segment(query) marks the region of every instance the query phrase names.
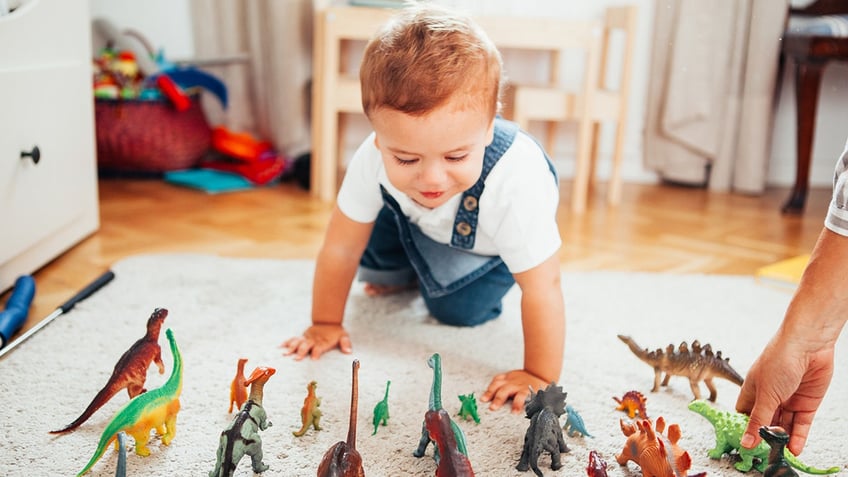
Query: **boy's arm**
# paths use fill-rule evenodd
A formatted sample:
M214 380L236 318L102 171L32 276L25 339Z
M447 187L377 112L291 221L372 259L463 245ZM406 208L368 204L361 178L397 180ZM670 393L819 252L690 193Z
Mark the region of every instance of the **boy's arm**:
M522 411L525 399L530 393L530 387L535 391L559 380L562 367L565 333L564 303L561 288L559 255L555 254L543 263L529 270L514 275L515 279L522 291L521 306L524 340L524 367L520 370L515 370L495 376L480 400L487 402L491 401L490 409L494 410L500 408L509 398L513 398L512 411L518 413Z
M292 338L283 343L287 355L294 355L298 361L308 354L315 360L325 352L337 347L346 353L352 352L350 340L342 325L345 308L351 285L356 274L361 256L368 242L374 223L362 223L351 220L336 206L333 211L328 226L324 242L317 257L312 296L312 325L304 332L303 336Z

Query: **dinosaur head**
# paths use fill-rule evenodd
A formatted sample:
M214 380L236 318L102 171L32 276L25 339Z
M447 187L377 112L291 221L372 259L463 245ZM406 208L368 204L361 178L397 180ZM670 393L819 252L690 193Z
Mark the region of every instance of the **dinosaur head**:
M525 401L525 413L527 418L530 418L544 408L550 409L555 415L560 416L565 413L566 399L567 393L563 392L563 388L552 382L544 390L540 389L534 394L531 389L531 396Z
M253 383L258 381L267 382L268 378L274 374L275 374L275 369L270 367L256 367L248 379L246 379L244 383L246 387Z
M713 408L704 400L694 400L688 404L688 409L706 417L713 412Z
M761 426L758 431L759 435L767 442L770 444L777 444L786 445L789 441L789 434L785 430L785 429L779 426Z
M168 315L168 310L163 308L156 308L152 313L149 318L147 322L147 335L151 337L158 338L161 327L165 319Z

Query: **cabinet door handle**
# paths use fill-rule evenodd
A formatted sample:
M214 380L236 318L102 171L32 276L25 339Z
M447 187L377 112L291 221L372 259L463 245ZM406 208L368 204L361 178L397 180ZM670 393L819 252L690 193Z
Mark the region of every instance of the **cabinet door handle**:
M34 164L38 164L40 160L40 150L38 146L34 146L32 150L28 152L26 151L21 151L20 156L21 159L26 159L24 158L30 157Z

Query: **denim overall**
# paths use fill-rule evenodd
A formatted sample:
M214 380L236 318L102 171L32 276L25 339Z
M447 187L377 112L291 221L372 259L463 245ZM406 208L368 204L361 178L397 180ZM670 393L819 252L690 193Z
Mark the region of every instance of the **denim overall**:
M482 172L477 182L463 193L456 216L450 245L437 242L425 235L416 224L410 223L393 197L381 186L384 205L375 222L374 229L360 263L359 279L373 284L396 285L411 283L417 278L422 296L431 315L443 323L458 326L475 326L496 317L502 312L502 298L515 283L512 275L500 257L481 255L469 252L474 246L479 209L478 204L489 172L512 144L518 131L515 124L496 117L493 141L485 150ZM556 172L549 158L544 156L556 181Z

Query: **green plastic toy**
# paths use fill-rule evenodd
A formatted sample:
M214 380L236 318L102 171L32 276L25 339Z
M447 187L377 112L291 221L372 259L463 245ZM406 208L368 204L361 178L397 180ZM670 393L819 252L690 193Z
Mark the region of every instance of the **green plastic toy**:
M391 381L389 380L386 384L385 393L384 398L375 405L373 413L373 421L374 430L372 435L376 435L379 425L386 426L389 418L388 398Z

